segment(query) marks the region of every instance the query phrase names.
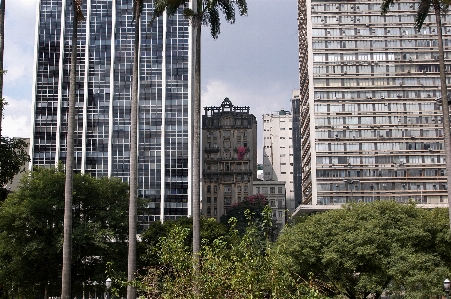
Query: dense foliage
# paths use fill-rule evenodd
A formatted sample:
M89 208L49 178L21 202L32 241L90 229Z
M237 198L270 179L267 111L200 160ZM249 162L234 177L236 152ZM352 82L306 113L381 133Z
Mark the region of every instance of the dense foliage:
M232 217L237 220L235 227L242 236L249 224L249 217L245 213L245 211L249 211L249 214L252 215L252 221L257 223L263 221L263 215L262 213L265 207L269 203L265 195L260 194L257 194L246 197L243 201L234 204L226 210L226 214L222 215L220 219L220 222L226 225L229 225L229 221Z
M30 160L27 151L28 146L26 141L24 139L16 138L10 138L1 136L0 141L0 187L2 187L14 178L14 176L24 170L23 168L24 164Z
M280 271L295 281L299 279L309 281L328 296L345 296L349 298L365 298L370 295L378 299L384 292L394 297L413 298L428 298L442 294L442 282L450 273L450 255L451 245L447 209L428 210L417 208L413 205L404 205L389 201L381 201L369 204L363 203L349 205L344 208L302 218L297 224L286 229L279 239L274 249Z
M166 232L153 247L155 262L141 272L139 283L139 289L142 295L147 298L211 298L313 298L323 298L314 288L310 288L306 282L295 282L286 279L285 274L277 271L274 263L280 262L272 255L271 246L266 229L266 223L271 223L272 214L270 207L266 205L261 214L258 222L249 210L243 212L249 224L242 236L236 228L237 221L234 217L230 219L231 230L225 235L220 235L213 239L203 238L200 257L201 263L199 275L195 276L193 271L190 241L191 237L190 228L175 222L171 224ZM291 287L292 293L287 293L287 286ZM209 219L202 223L214 224ZM200 286L198 290L193 289L194 285ZM194 279L198 279L198 284L193 284ZM204 228L201 233L205 233Z
M45 294L49 296L59 296L61 291L61 279L65 173L60 169L42 169L38 168L23 178L18 191L11 193L0 207L0 284L11 296L23 298L42 298ZM73 256L72 281L74 293L81 293L82 284L91 281L103 282L105 278L106 262L113 261L119 273L125 272L127 247L125 240L127 236L127 205L128 185L117 179L95 179L88 175L74 174L73 227Z

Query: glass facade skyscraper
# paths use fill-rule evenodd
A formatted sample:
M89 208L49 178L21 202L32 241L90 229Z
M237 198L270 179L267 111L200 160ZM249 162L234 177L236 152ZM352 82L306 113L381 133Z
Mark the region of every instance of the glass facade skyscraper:
M414 21L419 3L415 1L396 0L387 15L381 15L380 1L365 0L354 2L311 0L299 0L300 92L299 108L300 116L303 204L312 205L331 205L354 201L395 200L401 202L415 201L420 204L439 205L447 202L441 106L434 100L440 96L440 85L437 38L437 30L433 11L426 19L420 33L414 30ZM446 64L451 60L450 44L451 16L447 15L442 17Z
M189 22L179 13L172 17L162 16L151 25L153 3L145 0L140 25L138 147L138 194L149 201L147 213L139 217L142 222L173 218L190 214L190 177L188 169L190 159L191 89L191 60L189 47L191 38ZM118 177L127 182L129 176L131 91L134 33L133 0L85 0L82 9L86 20L79 24L78 35L77 85L75 145L76 171L99 176ZM35 71L33 94L33 130L30 152L33 166L52 166L66 161L66 144L70 57L72 22L72 2L64 0L40 0L37 9L38 14L36 34Z

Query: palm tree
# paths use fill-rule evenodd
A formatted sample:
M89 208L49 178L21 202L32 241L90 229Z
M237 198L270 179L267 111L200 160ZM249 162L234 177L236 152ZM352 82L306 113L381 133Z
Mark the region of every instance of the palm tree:
M444 57L444 53L442 33L441 15L448 10L448 4L447 4L440 0L420 0L414 24L416 30L420 31L424 21L429 13L431 7L433 9L435 16L438 35L439 62L440 68L441 94L443 119L443 126L444 142L446 166L448 201L449 210L450 228L451 230L451 190L450 186L451 180L451 134L450 123L449 106L447 93L446 76ZM390 7L396 0L383 0L381 7L383 15L387 13Z
M77 49L77 33L78 23L84 19L83 14L81 10L82 0L73 0L73 23L72 36L71 55L70 78L70 82L68 116L68 128L66 144L67 148L66 159L65 199L64 216L64 228L63 251L62 282L62 299L71 299L71 272L72 250L72 209L73 187L74 152L74 140L75 118L76 83L76 71Z
M220 32L220 9L224 14L226 21L233 24L235 21L235 6L237 7L241 16L247 15L247 5L246 0L192 0L192 8L184 8L184 16L188 18L192 27L193 37L194 41L193 56L194 73L193 88L194 92L192 106L193 115L192 178L192 199L193 233L193 264L195 276L197 279L200 265L199 255L200 249L200 129L201 107L201 86L200 82L201 78L201 25L209 26L211 35L215 40ZM185 7L187 0L155 0L154 4L155 8L152 21L163 14L165 10L169 16L174 15L180 7ZM197 289L195 284L194 288L196 293Z
M136 267L136 252L137 242L136 238L137 230L137 121L138 99L138 85L139 69L138 60L139 56L140 26L140 19L142 10L143 0L134 0L133 5L133 13L135 24L134 49L133 66L131 115L131 125L130 148L130 180L129 185L130 189L129 194L129 232L128 265L128 272L127 299L132 299L136 298L136 288L130 283L135 279Z
M7 0L0 0L0 142L1 144L2 128L3 106L4 105L3 94L3 72L4 74L3 66L4 44L4 25L5 5L5 1Z

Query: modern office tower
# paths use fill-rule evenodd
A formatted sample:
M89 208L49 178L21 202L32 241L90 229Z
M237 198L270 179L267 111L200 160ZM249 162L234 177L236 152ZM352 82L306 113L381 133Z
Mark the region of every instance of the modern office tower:
M311 205L339 204L354 201L395 200L401 202L412 200L422 204L438 204L447 202L442 119L441 108L435 100L440 94L439 66L435 17L432 13L426 19L420 33L414 30L414 20L419 3L414 1L396 0L387 15L381 15L380 2L367 0L355 2L312 0L299 0L300 107L303 189L303 203ZM445 15L443 23L445 58L449 62L451 54L448 49L451 42L448 35L451 30L451 16Z
M191 75L189 47L191 35L188 21L180 13L173 17L161 17L151 24L153 2L144 2L140 28L138 150L138 195L150 201L146 214L139 218L143 222L185 216L190 213L190 177L188 173L190 157L190 79ZM87 0L82 7L85 18L78 28L78 49L75 151L75 167L77 171L98 176L118 177L125 181L129 179L131 89L134 34L132 0ZM72 1L40 0L38 6L35 55L35 69L33 95L33 131L30 152L33 166L52 166L66 160L66 144L72 17Z
M205 113L202 117L202 155L203 165L202 204L202 214L209 217L220 219L228 207L243 200L253 192L252 185L257 176L257 124L255 116L250 113L250 107L235 107L229 99L225 98L220 107L204 107Z
M287 222L286 216L287 202L286 194L287 194L285 187L286 187L286 181L261 181L257 180L253 182L253 194L260 194L264 195L267 199L270 206L272 210L272 217L276 224L279 232Z
M263 154L264 176L264 181L285 181L287 207L290 211L294 211L295 207L293 173L293 158L292 125L292 116L289 111L281 110L279 111L263 115Z

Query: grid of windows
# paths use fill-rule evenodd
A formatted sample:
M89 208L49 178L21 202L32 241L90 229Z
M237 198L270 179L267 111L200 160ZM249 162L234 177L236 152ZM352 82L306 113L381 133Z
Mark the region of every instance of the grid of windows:
M139 87L140 91L138 121L138 195L149 200L147 214L140 217L141 221L153 221L161 217L174 218L188 215L188 168L189 152L188 135L189 119L188 115L189 95L188 87L189 69L189 21L182 16L181 12L170 18L159 18L149 27L154 3L144 3L140 29ZM89 7L83 5L85 21L81 22L78 31L77 88L75 146L76 171L82 171L97 176L114 176L129 181L131 89L133 56L134 26L132 10L133 0L91 0ZM72 21L72 7L70 2L50 0L40 0L37 54L35 105L32 156L32 165L53 165L59 161L64 163L66 158L67 111Z
M413 1L399 1L394 3L386 16L381 15L380 4L370 1L361 1L357 3L345 3L337 1L309 0L300 6L300 39L303 24L311 28L311 48L300 49L300 55L307 55L303 51L311 51L313 60L309 62L309 69L301 67L301 79L308 75L313 79L313 93L309 101L307 92L301 93L300 104L302 144L303 189L304 203L330 204L354 201L372 201L378 199L394 199L404 202L413 199L422 204L446 202L446 180L444 173L442 112L434 99L439 96L440 86L435 17L432 13L426 19L421 32L415 32L413 26L418 3ZM444 15L443 26L445 45L451 43L446 33L451 32L450 16ZM306 18L302 8L311 11L311 20ZM445 60L451 59L451 52L446 50ZM317 187L316 193L312 185ZM451 78L447 78L450 85Z

